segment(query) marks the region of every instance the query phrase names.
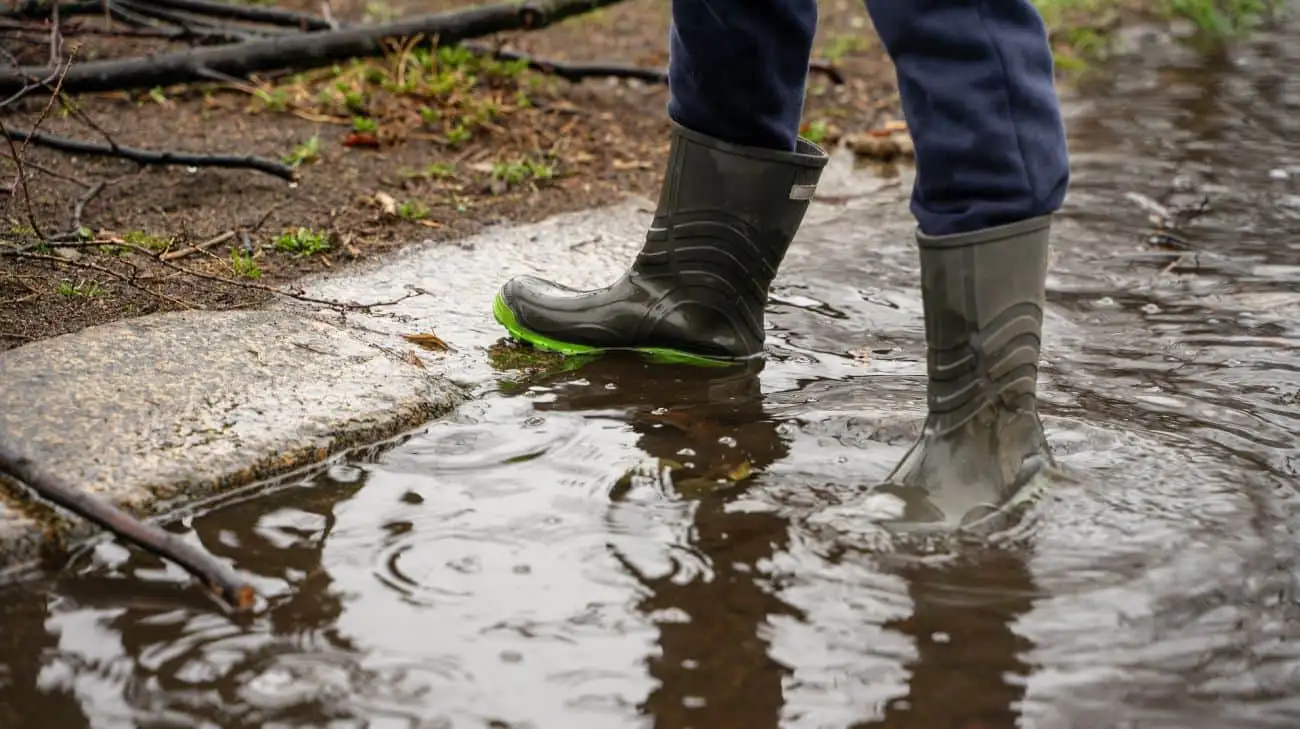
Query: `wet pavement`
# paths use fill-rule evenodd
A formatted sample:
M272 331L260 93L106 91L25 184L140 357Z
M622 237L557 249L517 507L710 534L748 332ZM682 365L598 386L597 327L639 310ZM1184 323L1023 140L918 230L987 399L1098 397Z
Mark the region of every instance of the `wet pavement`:
M82 552L62 574L0 588L0 727L193 727L926 727L1289 727L1300 723L1300 626L1296 600L1300 402L1300 86L1295 28L1210 59L1163 46L1071 108L1076 181L1056 234L1042 381L1047 436L1078 483L1060 485L1033 509L1022 542L910 561L876 523L889 510L863 488L886 474L915 435L923 409L923 338L904 178L877 178L837 160L777 285L767 368L722 374L609 358L564 369L491 348L500 334L488 321L490 293L505 272L541 270L577 285L599 283L628 256L649 213L630 206L418 252L377 271L320 283L311 294L385 297L419 276L435 291L387 314L352 320L380 342L430 325L456 348L437 365L483 395L416 433L337 462L300 481L174 524L254 576L267 601L252 619L235 623L196 600L178 570L108 541ZM1206 197L1207 211L1151 244L1152 214L1195 208Z

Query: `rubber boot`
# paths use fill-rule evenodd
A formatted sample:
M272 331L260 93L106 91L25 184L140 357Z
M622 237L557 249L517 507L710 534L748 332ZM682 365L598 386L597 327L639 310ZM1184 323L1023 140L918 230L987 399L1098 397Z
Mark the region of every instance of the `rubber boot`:
M494 301L494 315L513 337L543 349L571 355L616 350L635 350L659 360L707 365L749 360L762 355L765 334L764 313L769 287L806 212L828 157L818 145L800 138L795 152L733 145L673 124L669 158L656 212L642 249L626 273L609 287L584 292L532 276L518 276L505 283Z
M927 349L928 415L922 435L890 475L883 490L902 497L906 506L900 524L917 530L936 527L982 532L1004 526L1011 511L1008 507L1023 500L1026 485L1057 469L1047 445L1037 409L1037 388L1051 215L971 233L934 237L918 234Z

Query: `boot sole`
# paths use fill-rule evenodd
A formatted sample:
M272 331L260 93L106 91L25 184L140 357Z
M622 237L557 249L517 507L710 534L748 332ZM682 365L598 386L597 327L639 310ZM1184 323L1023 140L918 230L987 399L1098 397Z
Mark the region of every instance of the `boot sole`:
M619 351L636 353L658 363L677 364L715 368L742 365L743 361L712 358L671 349L652 347L596 347L565 342L531 331L520 324L499 292L493 301L493 314L497 322L504 327L513 339L526 343L537 349L568 356L594 355Z

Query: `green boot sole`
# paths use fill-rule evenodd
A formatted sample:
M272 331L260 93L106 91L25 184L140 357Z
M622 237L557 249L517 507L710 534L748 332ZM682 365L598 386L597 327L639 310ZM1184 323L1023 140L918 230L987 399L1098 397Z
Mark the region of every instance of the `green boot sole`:
M537 349L567 356L597 355L617 351L634 352L658 363L718 368L743 365L742 361L711 358L671 349L653 347L603 348L565 342L532 331L521 325L499 292L493 300L493 314L497 322L504 327L513 339L526 343Z

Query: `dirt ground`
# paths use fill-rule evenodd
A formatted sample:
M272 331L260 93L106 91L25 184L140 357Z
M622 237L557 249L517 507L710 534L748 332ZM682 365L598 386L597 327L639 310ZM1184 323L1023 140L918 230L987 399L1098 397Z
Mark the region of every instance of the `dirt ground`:
M121 318L179 308L223 309L256 306L299 277L372 259L411 243L430 245L503 221L524 221L608 202L629 191L654 196L667 149L666 88L661 84L599 77L573 83L503 63L448 52L430 57L413 53L273 80L78 96L70 108L32 95L0 113L9 128L29 129L39 118L44 132L144 148L262 156L297 163L296 185L256 170L150 166L17 145L26 175L19 181L11 152L0 143L0 185L18 181L0 195L0 350ZM842 83L816 71L811 75L805 125L808 136L830 143L843 136L869 157L906 151L893 73L859 0L823 1L816 57L840 72ZM669 3L658 0L630 0L537 32L509 34L482 41L550 60L593 61L652 67L666 65ZM468 6L463 0L426 0L402 4L333 0L334 14L342 20L371 20ZM158 41L71 32L64 40L80 60L121 57L166 47ZM0 44L29 65L49 61L49 34L0 30ZM283 0L278 7L313 12L320 8L315 0ZM93 27L98 19L78 17L69 21Z

